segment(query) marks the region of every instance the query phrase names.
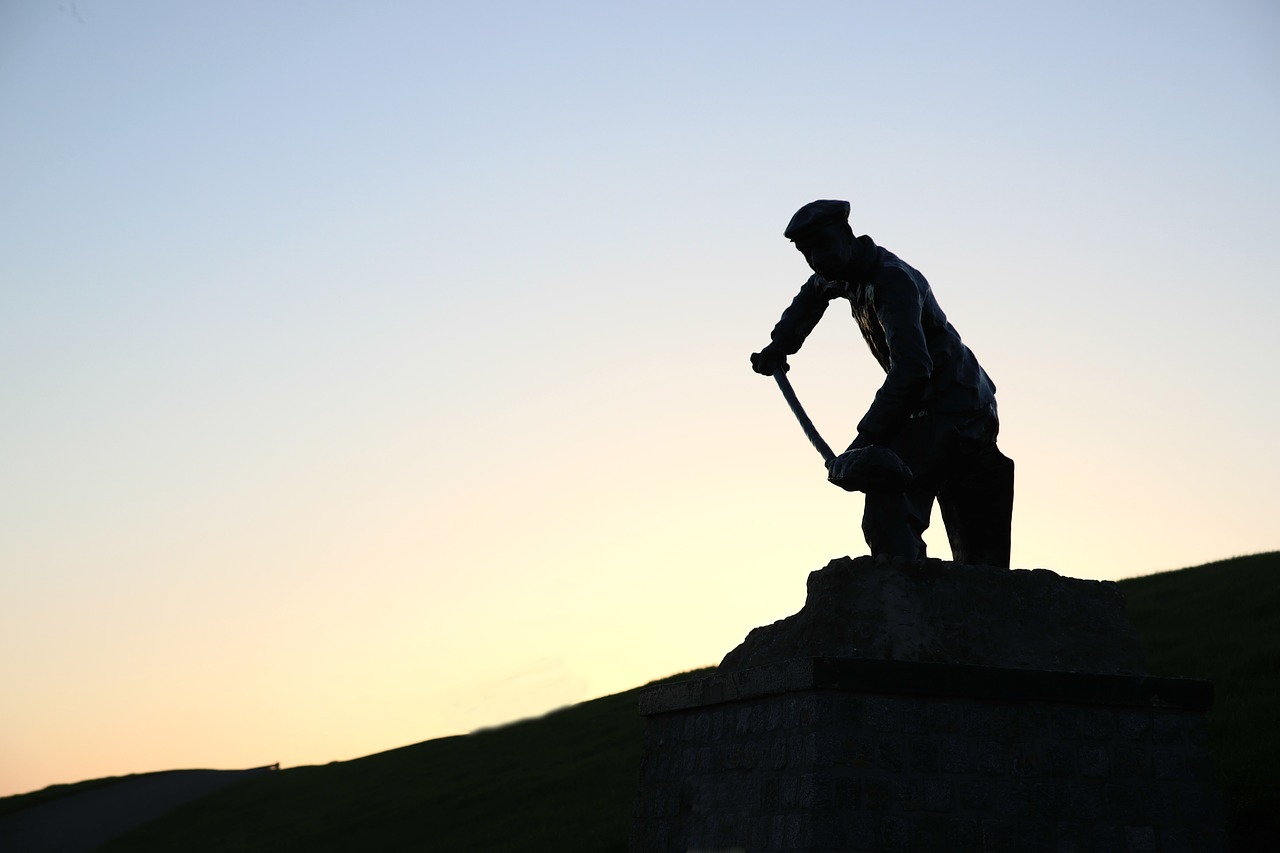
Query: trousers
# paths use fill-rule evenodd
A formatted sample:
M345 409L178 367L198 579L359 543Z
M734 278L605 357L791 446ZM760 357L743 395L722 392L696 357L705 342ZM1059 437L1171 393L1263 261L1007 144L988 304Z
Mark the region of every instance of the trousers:
M924 413L911 418L888 445L912 470L914 478L905 490L867 492L861 526L872 555L920 560L926 558L926 546L921 534L928 528L935 499L940 507L954 562L1009 568L1014 476L1014 463L997 448L999 424L994 405L987 411L960 413Z

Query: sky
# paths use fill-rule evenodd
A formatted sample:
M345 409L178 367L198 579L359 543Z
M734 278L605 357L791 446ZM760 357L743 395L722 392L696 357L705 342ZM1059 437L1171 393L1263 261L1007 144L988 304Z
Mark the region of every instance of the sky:
M862 555L861 496L834 489L773 383L748 365L809 270L781 232L796 207L817 198L849 199L852 225L918 268L999 389L1002 450L1017 462L1013 566L1112 580L1280 548L1276 317L1280 316L1280 7L1268 0L1025 2L398 2L7 0L0 12L0 796L94 777L179 768L318 764L483 728L716 662L752 629L798 610L807 574L837 557ZM831 445L844 446L883 378L847 313L833 308L791 364L796 390ZM929 554L950 557L936 512Z

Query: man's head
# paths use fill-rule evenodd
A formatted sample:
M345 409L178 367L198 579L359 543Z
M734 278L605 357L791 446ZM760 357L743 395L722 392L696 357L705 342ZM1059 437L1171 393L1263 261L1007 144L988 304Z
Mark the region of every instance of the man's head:
M854 237L848 222L850 202L835 200L818 200L805 205L796 212L784 232L784 236L793 241L813 271L827 279L838 280L846 277L853 259L854 249Z

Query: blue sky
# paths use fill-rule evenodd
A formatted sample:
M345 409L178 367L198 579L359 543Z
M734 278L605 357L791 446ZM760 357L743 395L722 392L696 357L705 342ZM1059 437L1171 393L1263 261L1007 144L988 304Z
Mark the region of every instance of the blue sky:
M837 556L862 553L858 497L833 490L773 386L746 365L808 271L780 232L794 209L813 198L849 198L853 225L919 268L1000 389L1003 449L1018 462L1013 563L1080 577L1119 578L1279 547L1275 383L1280 164L1280 13L1272 2L1002 3L118 3L24 1L0 8L0 384L8 401L0 428L0 641L10 650L0 675L18 700L0 708L0 794L101 775L180 767L325 762L495 723L716 661L751 628L799 608L805 574ZM845 443L882 378L850 321L833 311L793 362L792 381L832 445ZM939 523L929 538L934 555L949 556Z

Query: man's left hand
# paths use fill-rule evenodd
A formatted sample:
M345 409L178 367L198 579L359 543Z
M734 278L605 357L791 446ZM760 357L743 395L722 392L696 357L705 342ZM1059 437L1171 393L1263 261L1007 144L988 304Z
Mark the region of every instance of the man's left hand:
M906 488L914 477L911 470L893 451L886 447L868 444L853 447L828 462L829 481L848 491L894 491Z

